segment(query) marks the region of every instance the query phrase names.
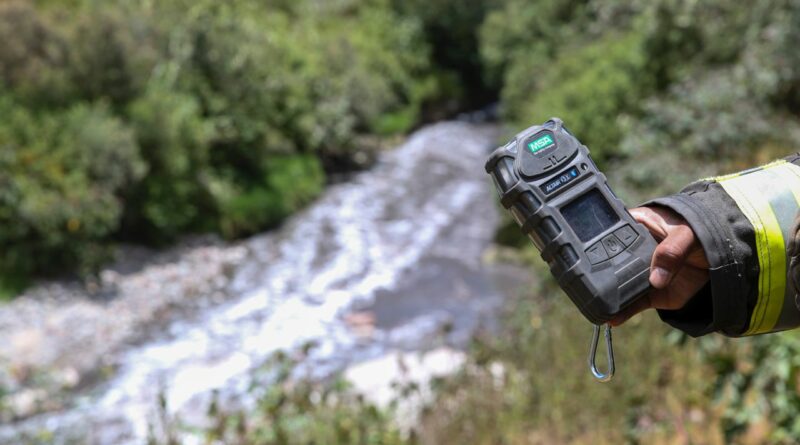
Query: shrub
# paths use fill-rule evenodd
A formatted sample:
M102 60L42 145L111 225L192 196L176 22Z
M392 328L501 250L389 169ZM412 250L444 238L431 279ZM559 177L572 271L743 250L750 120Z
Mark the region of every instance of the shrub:
M0 100L0 114L4 117L0 124L0 171L4 172L0 196L0 268L9 281L19 283L26 274L59 271L74 266L85 271L101 259L108 237L117 229L122 208L118 193L145 173L133 132L101 105L77 105L60 112L32 113L6 97Z
M436 78L438 94L434 99L440 109L433 112L446 112L463 107L469 109L485 105L489 101L496 100L497 88L490 87L485 79L485 75L479 49L480 36L477 32L489 12L499 6L501 2L497 0L487 0L471 1L468 5L458 0L392 0L393 6L405 17L420 22L425 39L431 47L431 57L438 74Z
M171 239L188 230L215 227L216 212L208 187L210 171L209 158L210 125L200 114L200 106L194 98L154 81L147 88L146 92L134 101L128 108L128 119L135 132L142 155L148 166L148 175L125 191L126 202L123 234L150 241L163 241Z
M414 445L420 443L415 436L403 434L394 419L395 410L377 406L351 390L349 383L339 376L323 382L297 377L300 359L279 351L252 376L248 390L255 403L248 409L226 407L225 400L215 394L207 409L208 427L198 428L184 425L181 419L169 414L165 398L161 398L158 421L150 424L149 445L181 443L181 437L206 443L284 445L328 444L333 445Z
M679 434L691 443L720 443L714 439L719 427L710 410L704 411L709 400L704 391L711 376L693 344L682 348L663 338L674 339L669 327L658 321L655 313L649 313L614 331L617 374L612 382L600 385L590 376L586 363L591 326L567 300L539 258L534 261L536 275L543 278L540 283L525 287L527 291L508 303L498 332L478 337L470 351L468 361L457 374L439 379L435 387L437 397L424 413L421 437L429 438L429 443L512 444L584 443L591 444L644 443L666 443ZM605 370L605 346L601 344L598 357L598 365ZM689 411L701 414L703 422L687 421ZM539 255L530 245L524 252L531 257Z
M324 184L324 174L318 159L310 155L287 155L283 156L273 156L263 161L264 177L261 183L244 190L236 189L235 180L225 181L220 179L213 188L220 210L220 227L224 236L231 238L251 234L265 227L272 227L308 203L320 193Z
M800 375L800 337L797 332L786 332L779 334L732 340L718 337L706 337L700 343L704 359L713 368L715 377L710 386L717 402L723 407L722 419L726 443L734 443L746 435L754 443L787 444L795 443L800 433L800 423L796 420L800 414L800 397L797 386ZM757 424L761 428L752 428Z
M515 120L527 123L542 122L552 116L559 116L580 139L592 149L593 156L601 161L614 156L618 152L617 145L622 135L618 123L618 117L624 113L636 113L637 100L649 91L651 84L645 71L645 59L641 49L641 38L636 32L620 36L613 35L573 51L566 52L548 63L541 60L526 65L516 64L507 74L508 83L513 85L514 79L535 73L537 88L528 92L514 88L505 88L503 95L508 111Z
M219 156L234 162L259 158L268 152L298 150L340 150L351 145L355 134L369 131L382 114L418 105L424 95L419 93L427 66L427 50L414 22L396 15L381 2L367 3L342 2L321 4L309 0L281 10L259 8L257 2L243 0L229 3L201 2L193 7L193 19L181 25L185 31L176 35L177 44L186 46L180 87L199 98L205 113L217 127L216 143L225 150Z
M629 159L618 166L616 179L626 193L639 199L656 194L673 193L690 181L697 178L745 169L794 152L800 127L793 113L793 97L790 93L800 78L799 71L790 68L786 61L796 59L796 52L787 42L796 32L791 23L800 19L800 8L786 4L779 8L768 8L758 2L754 7L757 12L751 24L740 24L736 31L755 37L737 43L735 51L719 41L721 37L702 33L703 58L713 60L729 60L733 51L736 59L724 66L714 67L691 65L683 69L681 77L670 86L664 94L644 101L641 114L635 119L624 120L623 131L625 136L620 146L620 154ZM685 26L701 28L701 19L708 4L697 5L701 10L687 16ZM671 175L662 175L662 171L671 171ZM760 33L763 26L770 33ZM729 23L738 23L732 18Z
M35 104L62 104L70 99L73 93L68 70L69 45L64 36L48 21L37 12L28 2L21 1L0 2L0 39L3 43L0 47L0 91L13 91L17 96Z
M152 26L146 23L142 23L138 17L139 11L98 3L78 10L65 26L69 47L69 59L68 72L74 87L81 99L91 101L104 100L111 104L117 111L123 110L124 106L140 95L156 62L158 55L154 47Z
M229 3L201 2L191 5L192 19L180 25L183 32L172 34L173 46L183 50L173 56L180 67L176 87L198 100L202 115L213 128L209 142L209 168L220 228L226 236L240 236L277 223L319 193L325 179L316 157L340 156L348 152L359 134L370 132L403 131L416 122L420 104L434 86L425 78L427 51L414 21L400 17L382 2L358 3L347 1L336 3L300 2L273 9L260 8L257 2L242 0ZM183 11L171 11L167 5L162 26L171 26L173 14L183 15ZM301 175L290 181L292 174Z
M15 1L0 4L0 93L3 103L0 221L17 221L0 229L2 264L10 277L47 272L72 264L85 271L95 266L112 239L165 243L186 232L216 230L229 237L243 236L276 224L317 196L326 177L320 166L325 159L346 159L364 134L406 131L418 121L422 103L440 87L430 71L429 51L417 19L399 14L388 1L233 1L105 2L54 0L38 2Z

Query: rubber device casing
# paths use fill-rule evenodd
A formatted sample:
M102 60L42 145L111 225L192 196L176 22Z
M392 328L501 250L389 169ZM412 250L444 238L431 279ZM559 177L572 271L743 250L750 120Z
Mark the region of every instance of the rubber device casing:
M560 119L552 118L543 124L530 127L519 133L509 142L493 151L485 165L486 172L492 176L503 206L511 211L522 230L535 244L560 286L587 319L594 324L604 324L650 290L649 275L650 265L656 242L644 226L636 222L608 185L606 177L593 162L588 148L577 140L564 126ZM620 219L606 230L583 243L561 213L561 208L594 189L599 191ZM599 251L590 259L587 250L607 240L611 248L616 243L608 236L616 233L631 234L624 226L630 227L637 237L619 253L613 255L603 246L608 259L599 261ZM579 176L547 194L542 187L574 168L578 168ZM551 134L556 142L554 146L534 153L525 146L545 133Z

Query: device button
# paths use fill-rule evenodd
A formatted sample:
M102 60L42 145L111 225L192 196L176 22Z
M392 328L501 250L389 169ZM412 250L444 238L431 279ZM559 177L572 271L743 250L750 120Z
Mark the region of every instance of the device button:
M629 226L627 225L615 231L614 234L625 246L629 246L635 241L638 236L637 233Z
M589 260L591 264L597 264L608 259L608 255L603 247L602 243L598 242L589 248L585 251Z
M568 268L573 266L579 259L574 250L570 245L566 245L560 249L559 254L564 266Z
M601 241L610 258L613 257L622 252L625 247L619 239L615 235L611 234L602 239Z

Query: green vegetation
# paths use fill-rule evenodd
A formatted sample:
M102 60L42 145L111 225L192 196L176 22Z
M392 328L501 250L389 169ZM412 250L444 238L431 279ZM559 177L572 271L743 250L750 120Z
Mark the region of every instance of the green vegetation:
M0 228L0 289L12 294L31 276L65 271L92 272L107 256L115 240L164 243L188 232L216 231L232 239L274 226L318 195L327 180L324 165L339 165L360 149L361 135L404 132L418 122L423 102L435 94L438 87L419 20L400 14L386 1L198 1L142 2L50 1L19 1L0 4L0 112Z
M799 41L800 8L795 2L759 1L744 4L721 1L701 2L662 0L651 2L579 1L542 1L526 6L523 1L506 0L503 7L491 12L482 28L482 53L491 77L500 81L505 117L518 126L559 114L611 172L615 187L631 203L659 194L672 193L696 178L750 167L797 151L800 117L797 92L800 87L800 61L795 46ZM797 384L800 368L797 332L733 340L711 335L699 340L689 339L661 325L652 314L617 331L620 378L609 386L594 385L585 374L581 379L586 325L570 306L545 302L519 301L504 324L506 332L471 354L476 364L446 382L430 412L445 413L444 422L436 416L432 426L439 439L472 433L481 438L470 443L711 443L780 444L797 443L800 412ZM521 252L525 258L537 256L513 225L504 225L497 240ZM499 387L484 364L497 361L509 371ZM555 289L544 289L543 296L560 293ZM573 357L572 370L563 357Z
M574 443L579 444L615 444L619 443L786 444L797 443L800 408L797 384L800 373L800 335L796 331L741 339L731 339L713 335L694 340L662 324L653 312L637 318L615 331L615 355L619 366L617 376L610 384L599 384L590 378L584 363L590 327L550 280L529 287L508 309L503 317L503 331L498 335L478 336L469 353L470 360L457 374L437 381L437 398L424 412L420 435L429 443L516 444ZM542 277L547 277L546 266L532 247L500 251L530 265Z
M615 380L608 384L599 384L590 377L585 363L591 328L566 300L555 284L548 281L533 286L511 304L504 318L504 329L500 335L476 339L470 354L470 361L459 373L438 382L438 398L428 410L423 428L433 439L428 443L519 444L580 443L591 444L644 443L663 443L679 434L691 439L690 443L718 443L715 416L705 390L711 377L708 367L696 350L676 346L677 336L652 313L616 331L615 357L619 367ZM546 267L539 259L531 265L545 277ZM604 363L605 356L598 356L599 363Z
M789 151L790 142L800 131L795 119L800 107L800 63L792 46L798 40L797 6L790 2L760 0L748 8L723 2L583 0L481 0L468 6L454 0L416 1L211 1L125 2L13 0L0 6L0 105L7 117L0 125L0 182L0 290L12 294L32 276L70 271L90 273L107 257L116 240L164 244L185 233L213 231L233 239L274 226L318 195L331 172L357 165L369 137L403 133L427 118L436 118L499 98L503 117L516 128L557 114L590 146L599 162L618 168L617 187L630 199L674 190L693 178ZM676 174L653 181L666 165Z
M652 14L646 28L650 34L646 46L652 54L647 65L657 68L663 92L640 102L640 110L619 122L624 136L619 150L627 159L617 167L625 173L624 182L638 199L647 194L668 193L696 178L750 167L796 151L796 143L800 128L797 90L800 86L800 65L795 46L799 39L800 7L792 2L757 1L746 8L724 2L708 2L669 7L670 2L662 2ZM657 173L665 171L672 173L666 177ZM664 59L653 56L663 54Z
M15 0L0 3L0 252L0 295L15 293L33 276L70 270L88 274L104 260L117 240L165 244L184 233L214 231L232 239L274 226L320 194L329 173L354 161L366 138L406 132L423 121L498 99L503 119L516 128L557 114L592 150L628 203L676 190L697 177L748 167L796 151L800 133L800 7L798 1L584 0L406 0L173 0L169 1ZM620 378L609 386L594 385L582 367L588 326L547 281L532 297L529 292L514 303L498 336L477 338L467 364L458 374L441 380L417 436L406 438L392 425L390 417L337 385L302 383L259 395L260 409L247 415L212 411L222 422L204 434L208 442L299 443L414 443L536 444L541 443L670 443L675 436L687 443L793 443L799 435L800 335L791 333L733 341L713 336L697 341L677 335L650 316L618 331ZM528 242L506 224L497 238L524 257L534 256Z
M316 382L306 379L298 379L294 375L299 357L292 357L279 352L265 363L261 370L253 375L250 390L257 400L255 409L226 409L216 397L209 405L207 413L213 426L202 431L185 426L181 420L168 414L165 400L162 398L157 422L151 425L150 444L176 445L182 443L181 437L191 436L208 443L240 444L287 445L323 444L336 445L412 445L418 443L414 437L404 434L395 424L392 417L393 409L381 409L351 391L348 383L339 377L326 382Z
M617 375L611 383L599 384L589 376L585 363L590 327L550 280L528 283L503 313L501 332L477 334L467 352L467 361L456 374L432 380L433 399L420 411L421 423L407 432L399 428L395 419L397 403L406 399L419 400L418 386L398 386L398 398L387 407L377 407L355 392L338 376L322 382L298 378L296 365L303 357L277 354L253 377L250 393L257 401L254 409L227 408L217 399L207 407L212 426L198 430L187 426L180 419L170 416L165 408L153 427L152 443L175 444L190 435L206 443L285 445L313 443L406 445L460 443L480 445L501 444L671 444L675 443L726 444L792 444L798 435L800 356L800 336L793 332L743 339L730 339L715 335L693 341L659 321L655 313L648 313L615 331ZM504 260L522 261L546 278L546 266L533 248L515 249L502 248L497 253ZM603 363L605 349L601 347L599 361Z
M508 107L515 116L522 116L535 122L542 122L553 116L558 116L584 140L591 141L591 147L598 147L597 154L600 161L617 154L615 148L622 137L622 132L613 117L633 108L641 97L649 92L650 85L643 79L646 75L644 69L645 61L641 49L640 36L634 33L623 35L612 35L591 43L579 49L565 53L557 63L543 68L538 80L543 86L540 92L530 100L509 96L509 104L518 104L519 109ZM527 66L528 71L537 68Z

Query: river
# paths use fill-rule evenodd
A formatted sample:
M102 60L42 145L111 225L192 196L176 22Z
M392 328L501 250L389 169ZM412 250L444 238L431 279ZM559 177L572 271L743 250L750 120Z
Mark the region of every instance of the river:
M0 310L0 331L13 340L6 348L7 362L28 354L53 367L55 375L78 382L63 397L63 404L0 426L0 443L17 443L31 437L47 437L55 443L143 443L161 392L171 414L190 419L200 416L213 390L229 399L245 398L251 374L276 350L295 350L310 342L316 345L303 363L305 373L321 378L356 364L397 350L422 351L434 344L463 346L476 327L492 323L492 315L512 285L520 282L515 272L489 265L482 260L499 220L491 184L482 165L499 132L495 126L463 122L444 122L419 129L400 146L382 154L373 167L327 189L324 195L277 230L232 244L202 242L154 259L148 258L132 270L110 269L101 274L100 290L88 296L66 285L41 285ZM75 292L72 299L48 297L54 286ZM205 284L192 283L191 299L184 284L194 279Z

